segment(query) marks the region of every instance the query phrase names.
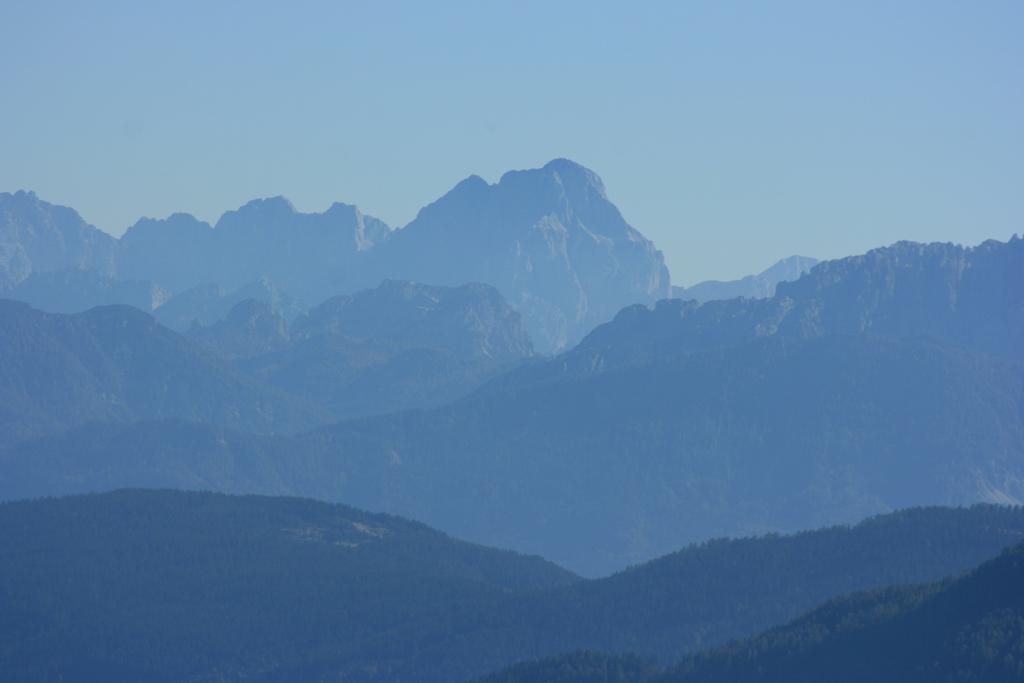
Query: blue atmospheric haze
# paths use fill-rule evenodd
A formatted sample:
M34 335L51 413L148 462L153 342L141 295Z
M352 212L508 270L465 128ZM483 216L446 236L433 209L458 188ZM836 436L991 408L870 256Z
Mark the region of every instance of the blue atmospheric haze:
M0 62L5 66L0 119L0 190L33 189L43 198L78 208L87 220L117 235L138 218L187 210L208 221L254 197L285 194L301 209L322 211L335 200L350 202L394 225L404 225L424 205L473 172L493 182L508 168L534 168L555 157L569 157L599 172L627 219L663 249L676 284L744 276L794 252L828 259L902 239L975 243L989 237L1007 238L1024 224L1024 4L1017 2L644 2L289 2L57 2L6 0L0 10Z

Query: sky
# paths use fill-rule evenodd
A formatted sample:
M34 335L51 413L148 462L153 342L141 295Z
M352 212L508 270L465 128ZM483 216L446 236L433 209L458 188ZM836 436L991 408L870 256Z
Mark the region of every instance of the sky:
M30 189L46 200L75 207L88 222L117 235L140 217L187 211L209 221L255 197L285 195L303 211L322 211L335 201L347 202L398 227L471 173L495 183L506 170L538 167L555 157L570 158L596 171L628 221L659 245L677 284L743 276L791 254L836 258L903 239L971 244L1024 231L1024 1L839 2L485 2L60 2L4 0L0 30L0 61L5 67L0 93L0 191Z

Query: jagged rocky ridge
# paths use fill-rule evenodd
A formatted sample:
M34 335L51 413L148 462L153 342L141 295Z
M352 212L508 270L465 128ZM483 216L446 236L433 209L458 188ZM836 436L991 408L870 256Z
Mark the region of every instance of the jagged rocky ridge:
M615 367L666 354L726 347L764 338L807 339L836 334L898 338L925 337L1017 362L1024 361L1024 239L1016 235L1007 242L993 240L968 248L951 244L902 242L857 256L820 263L797 281L780 283L775 296L771 299L714 301L703 303L665 299L652 308L634 306L623 309L612 322L601 326L562 358L561 369L567 372L588 372L592 369Z
M73 210L45 203L30 193L0 194L0 291L9 291L34 272L68 269L96 270L103 276L156 283L174 295L205 286L231 292L263 278L307 308L331 297L375 286L387 278L451 286L480 281L495 286L521 314L538 350L548 352L565 348L630 303L650 303L669 295L669 277L660 252L619 214L596 174L568 160L556 160L539 169L506 173L494 186L473 175L424 210L408 225L396 231L352 206L336 203L323 213L301 213L282 197L255 200L222 216L213 227L184 213L162 219L141 218L119 241L86 224Z
M93 270L104 276L114 276L117 271L116 265L118 242L108 234L84 222L74 210L42 201L32 192L19 191L15 193L0 193L0 293L7 292L34 273L70 269Z

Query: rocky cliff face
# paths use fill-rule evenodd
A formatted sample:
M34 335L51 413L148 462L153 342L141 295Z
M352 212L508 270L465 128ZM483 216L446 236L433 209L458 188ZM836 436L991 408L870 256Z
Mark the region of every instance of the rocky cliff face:
M539 350L554 351L565 347L630 303L650 303L669 295L669 276L660 252L641 233L628 224L608 198L600 178L590 170L562 158L539 169L506 173L494 186L475 176L465 179L441 199L424 208L413 222L393 234L391 239L372 254L374 273L449 286L473 280L492 284L522 313L529 332Z
M177 292L200 285L214 283L233 290L261 278L268 278L307 303L318 302L338 292L352 289L359 282L356 276L358 255L388 237L389 229L383 222L363 214L354 206L336 203L323 213L302 213L283 197L253 200L236 210L225 213L213 228L187 214L176 214L164 220L143 219L132 226L120 241L119 270L124 277L152 279Z
M86 269L122 279L153 282L175 295L204 286L230 292L263 278L307 308L334 296L371 288L388 279L455 287L472 281L493 285L521 315L538 351L552 352L564 349L628 304L649 304L670 294L669 276L660 251L620 215L596 173L561 158L538 169L508 172L493 186L474 175L422 210L413 222L397 232L351 205L336 203L323 213L301 213L282 197L255 200L223 215L213 227L185 213L163 219L142 218L118 241L84 223L72 210L39 202L32 194L0 195L0 292L25 279L33 270ZM203 318L201 311L175 313L186 320Z
M34 193L21 191L14 193L0 193L0 292L8 291L34 273L67 269L93 270L105 276L114 275L117 240L86 222L72 209L47 203L39 199Z
M865 334L890 337L929 337L980 352L1020 362L1024 359L1024 240L1016 236L1007 242L989 241L971 248L950 244L925 244L902 242L861 255L820 263L797 281L780 283L773 299L738 299L703 303L678 300L660 301L652 310L639 306L624 309L614 321L598 328L563 360L562 367L579 371L630 362L669 351L684 352L738 344L761 337L812 338L830 334Z

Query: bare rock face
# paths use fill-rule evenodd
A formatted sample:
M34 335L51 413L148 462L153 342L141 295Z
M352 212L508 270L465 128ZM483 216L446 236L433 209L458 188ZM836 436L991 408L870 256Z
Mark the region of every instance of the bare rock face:
M540 169L508 172L493 186L475 175L461 182L445 196L421 210L417 218L371 254L373 274L445 285L476 281L494 285L523 315L528 331L539 350L549 352L565 348L627 304L652 302L670 295L669 275L661 253L638 231L629 225L607 196L599 176L574 162L559 158Z
M301 213L284 197L253 200L236 210L225 213L213 228L187 214L175 214L164 220L142 219L128 230L120 242L119 265L121 276L152 279L163 284L176 293L212 282L231 290L262 278L270 279L308 304L320 301L335 293L355 288L358 256L388 236L390 230L383 222L363 214L354 206L336 203L323 213Z
M537 350L548 353L565 349L627 304L650 304L670 295L669 275L660 252L641 233L629 225L608 198L599 176L572 161L557 159L538 169L508 172L494 186L473 175L421 211L413 222L397 232L351 205L336 203L322 213L301 213L284 197L257 199L223 215L213 226L181 212L163 219L141 218L119 241L84 223L72 210L40 202L33 194L0 195L0 291L8 290L34 272L74 268L131 281L153 282L175 296L204 287L230 293L258 280L270 281L306 309L332 297L371 288L386 280L403 280L452 287L474 282L493 285L521 316ZM229 306L211 321L202 311L180 311L173 317L210 323L224 315Z
M820 263L796 281L779 283L774 298L698 302L673 299L659 302L651 309L637 306L622 310L614 321L598 328L571 353L565 367L608 366L669 351L684 352L737 344L763 337L805 339L831 335L866 335L890 337L925 337L1017 362L1024 361L1024 239L1015 237L1004 243L992 239L972 248L942 243L925 244L902 242L859 255Z
M86 222L72 209L47 203L41 200L32 192L19 191L15 193L0 193L0 292L8 291L34 273L68 269L93 270L108 277L114 275L117 240Z

